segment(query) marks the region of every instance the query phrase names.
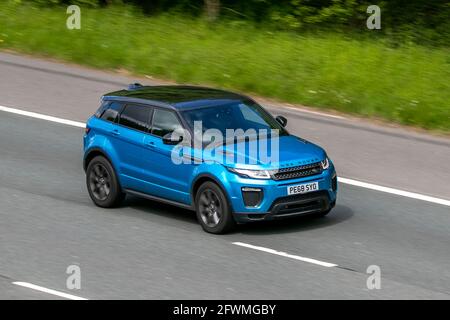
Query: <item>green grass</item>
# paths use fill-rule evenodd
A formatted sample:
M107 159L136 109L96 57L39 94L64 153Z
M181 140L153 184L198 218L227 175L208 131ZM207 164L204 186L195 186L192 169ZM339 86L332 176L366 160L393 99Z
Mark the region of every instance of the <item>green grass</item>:
M106 9L82 9L81 30L68 30L65 23L67 16L63 7L35 8L28 5L16 5L13 0L0 3L0 48L9 48L28 53L35 53L101 68L125 68L134 73L150 75L182 82L213 85L256 94L285 101L372 117L382 118L403 124L449 132L450 126L450 48L433 48L410 44L395 48L389 46L387 41L366 32L366 36L355 39L336 34L300 35L287 32L271 32L243 22L224 21L211 25L200 19L193 20L175 14L146 17L128 7L110 7Z

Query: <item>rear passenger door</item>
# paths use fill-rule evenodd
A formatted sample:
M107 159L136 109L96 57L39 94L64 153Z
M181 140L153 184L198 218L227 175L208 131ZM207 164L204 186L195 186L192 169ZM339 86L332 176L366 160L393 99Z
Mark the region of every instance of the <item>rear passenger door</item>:
M114 146L120 158L120 171L122 186L124 188L140 191L144 190L145 180L144 167L145 163L144 159L145 155L144 139L150 128L150 121L152 113L152 108L146 105L134 104L126 104L119 116L118 124L113 133L115 137L114 142Z

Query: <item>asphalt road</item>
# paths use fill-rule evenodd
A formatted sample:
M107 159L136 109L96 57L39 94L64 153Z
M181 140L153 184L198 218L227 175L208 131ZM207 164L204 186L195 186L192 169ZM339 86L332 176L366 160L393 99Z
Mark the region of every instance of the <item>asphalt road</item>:
M95 207L89 199L84 182L84 173L81 167L83 129L0 111L0 299L53 299L59 297L12 284L18 281L29 283L90 299L325 299L332 298L355 299L450 299L450 208L446 206L348 185L341 183L338 205L330 215L323 219L303 218L278 222L241 226L233 233L221 237L203 233L191 212L130 196L121 208L108 210ZM450 200L450 144L448 140L393 128L387 129L366 122L282 109L276 112L288 116L291 131L324 146L335 162L341 176ZM0 53L0 105L83 122L97 107L99 96L136 80L123 76ZM330 268L283 256L235 245L236 241L339 265ZM66 289L66 270L69 265L78 265L81 270L81 290ZM381 289L369 290L366 285L367 267L375 264L381 268Z

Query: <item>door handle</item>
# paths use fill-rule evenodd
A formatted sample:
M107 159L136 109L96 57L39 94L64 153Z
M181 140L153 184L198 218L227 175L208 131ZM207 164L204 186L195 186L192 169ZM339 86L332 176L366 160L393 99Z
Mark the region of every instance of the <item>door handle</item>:
M153 141L149 141L144 143L145 147L153 149L155 148L155 143Z
M112 134L115 136L119 136L120 134L120 132L116 129L115 129L111 131L111 135Z

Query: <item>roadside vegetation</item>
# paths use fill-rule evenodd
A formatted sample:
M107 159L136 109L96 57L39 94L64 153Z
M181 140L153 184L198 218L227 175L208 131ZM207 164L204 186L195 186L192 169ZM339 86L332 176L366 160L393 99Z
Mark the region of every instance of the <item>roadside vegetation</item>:
M238 15L217 18L214 11L209 18L175 8L150 14L138 6L127 4L98 5L93 1L86 5L81 4L81 30L66 29L66 6L59 4L50 6L30 1L6 1L0 2L0 48L47 56L105 69L126 69L134 73L173 80L182 83L203 84L236 90L298 104L384 119L403 124L450 132L450 51L446 34L432 32L411 37L406 27L403 35L397 31L366 30L365 24L366 14L361 19L341 28L321 27L303 27L282 13L268 13L268 24Z

